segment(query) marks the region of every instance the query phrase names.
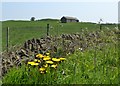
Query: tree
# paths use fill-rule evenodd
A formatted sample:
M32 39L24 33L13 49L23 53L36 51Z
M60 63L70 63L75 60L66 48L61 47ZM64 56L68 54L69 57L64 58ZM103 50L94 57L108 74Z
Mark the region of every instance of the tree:
M35 21L35 17L31 17L30 21L31 19L31 21Z

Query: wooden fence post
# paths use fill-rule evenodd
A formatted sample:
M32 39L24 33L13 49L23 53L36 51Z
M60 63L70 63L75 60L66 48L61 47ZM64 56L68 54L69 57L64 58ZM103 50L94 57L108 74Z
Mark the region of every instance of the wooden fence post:
M9 27L7 27L7 41L6 39L7 43L6 41L7 45L6 44L7 47L7 53L9 49Z
M102 30L102 24L100 24L100 30Z
M49 36L49 24L47 24L47 36Z

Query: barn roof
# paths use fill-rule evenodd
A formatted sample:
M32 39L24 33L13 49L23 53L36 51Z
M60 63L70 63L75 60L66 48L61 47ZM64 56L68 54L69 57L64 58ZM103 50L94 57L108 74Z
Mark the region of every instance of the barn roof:
M72 19L79 20L75 17L63 16L64 17L67 19Z

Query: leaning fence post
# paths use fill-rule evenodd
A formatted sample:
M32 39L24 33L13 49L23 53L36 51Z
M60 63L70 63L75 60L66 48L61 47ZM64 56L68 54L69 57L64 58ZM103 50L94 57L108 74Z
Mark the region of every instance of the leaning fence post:
M8 52L9 46L9 27L7 27L7 46L6 44L7 48L7 52Z
M47 36L49 36L49 24L47 24Z

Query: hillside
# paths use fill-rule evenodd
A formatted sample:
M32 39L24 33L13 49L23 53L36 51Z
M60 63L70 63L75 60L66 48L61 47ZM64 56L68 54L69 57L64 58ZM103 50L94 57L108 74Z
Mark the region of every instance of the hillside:
M18 45L22 43L26 40L34 38L38 38L46 36L46 30L47 24L50 24L50 35L58 35L66 33L80 33L82 29L83 29L83 30L87 28L88 31L98 30L99 29L99 25L94 23L87 23L83 22L75 23L61 23L57 20L45 19L43 19L39 21L6 21L2 22L2 42L3 50L5 50L6 42L6 30L8 26L10 29L9 37L10 39L10 46ZM117 25L103 25L102 29L105 29L106 27L111 28L115 27Z

